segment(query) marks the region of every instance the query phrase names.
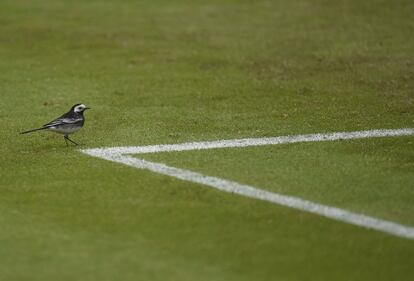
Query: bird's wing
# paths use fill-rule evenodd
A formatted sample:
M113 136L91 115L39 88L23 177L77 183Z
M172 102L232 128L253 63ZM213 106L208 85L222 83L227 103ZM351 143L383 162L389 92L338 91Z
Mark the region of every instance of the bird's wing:
M47 128L57 126L63 125L76 124L80 122L82 122L82 118L76 118L60 117L42 126Z

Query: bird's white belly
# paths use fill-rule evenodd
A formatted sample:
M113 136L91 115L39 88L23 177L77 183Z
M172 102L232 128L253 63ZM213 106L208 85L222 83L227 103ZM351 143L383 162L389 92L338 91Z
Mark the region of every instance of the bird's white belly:
M78 126L67 125L65 126L60 126L54 127L54 126L49 128L48 130L58 133L63 134L71 134L79 130L82 127Z

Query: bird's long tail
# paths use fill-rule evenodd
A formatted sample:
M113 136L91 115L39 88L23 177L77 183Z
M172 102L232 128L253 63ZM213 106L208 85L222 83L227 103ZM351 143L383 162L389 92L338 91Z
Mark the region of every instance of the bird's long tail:
M21 134L25 134L41 130L47 129L47 127L41 127L43 128L39 128L26 131L19 133Z

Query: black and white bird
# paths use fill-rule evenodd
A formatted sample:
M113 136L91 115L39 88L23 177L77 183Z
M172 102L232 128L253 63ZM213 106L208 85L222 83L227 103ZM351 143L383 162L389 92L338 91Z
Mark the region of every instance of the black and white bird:
M73 144L78 145L77 143L70 139L69 139L68 135L74 133L82 128L84 124L85 120L84 115L84 111L90 108L83 104L75 104L69 111L58 118L44 125L40 128L30 130L19 133L21 134L25 134L37 131L45 130L54 132L65 135L63 136L67 146L69 141L73 143Z

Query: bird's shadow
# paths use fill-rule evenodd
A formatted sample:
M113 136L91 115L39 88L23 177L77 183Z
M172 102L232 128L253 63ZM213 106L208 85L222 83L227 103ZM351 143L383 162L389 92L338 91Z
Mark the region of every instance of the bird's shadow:
M46 136L40 139L42 140L34 142L32 140L31 143L26 145L25 148L26 150L30 148L31 151L41 152L46 151L51 151L56 150L56 151L65 149L66 150L80 149L86 146L86 144L77 142L77 145L74 144L70 142L65 143L65 142L62 138L62 140L54 138L51 136Z

